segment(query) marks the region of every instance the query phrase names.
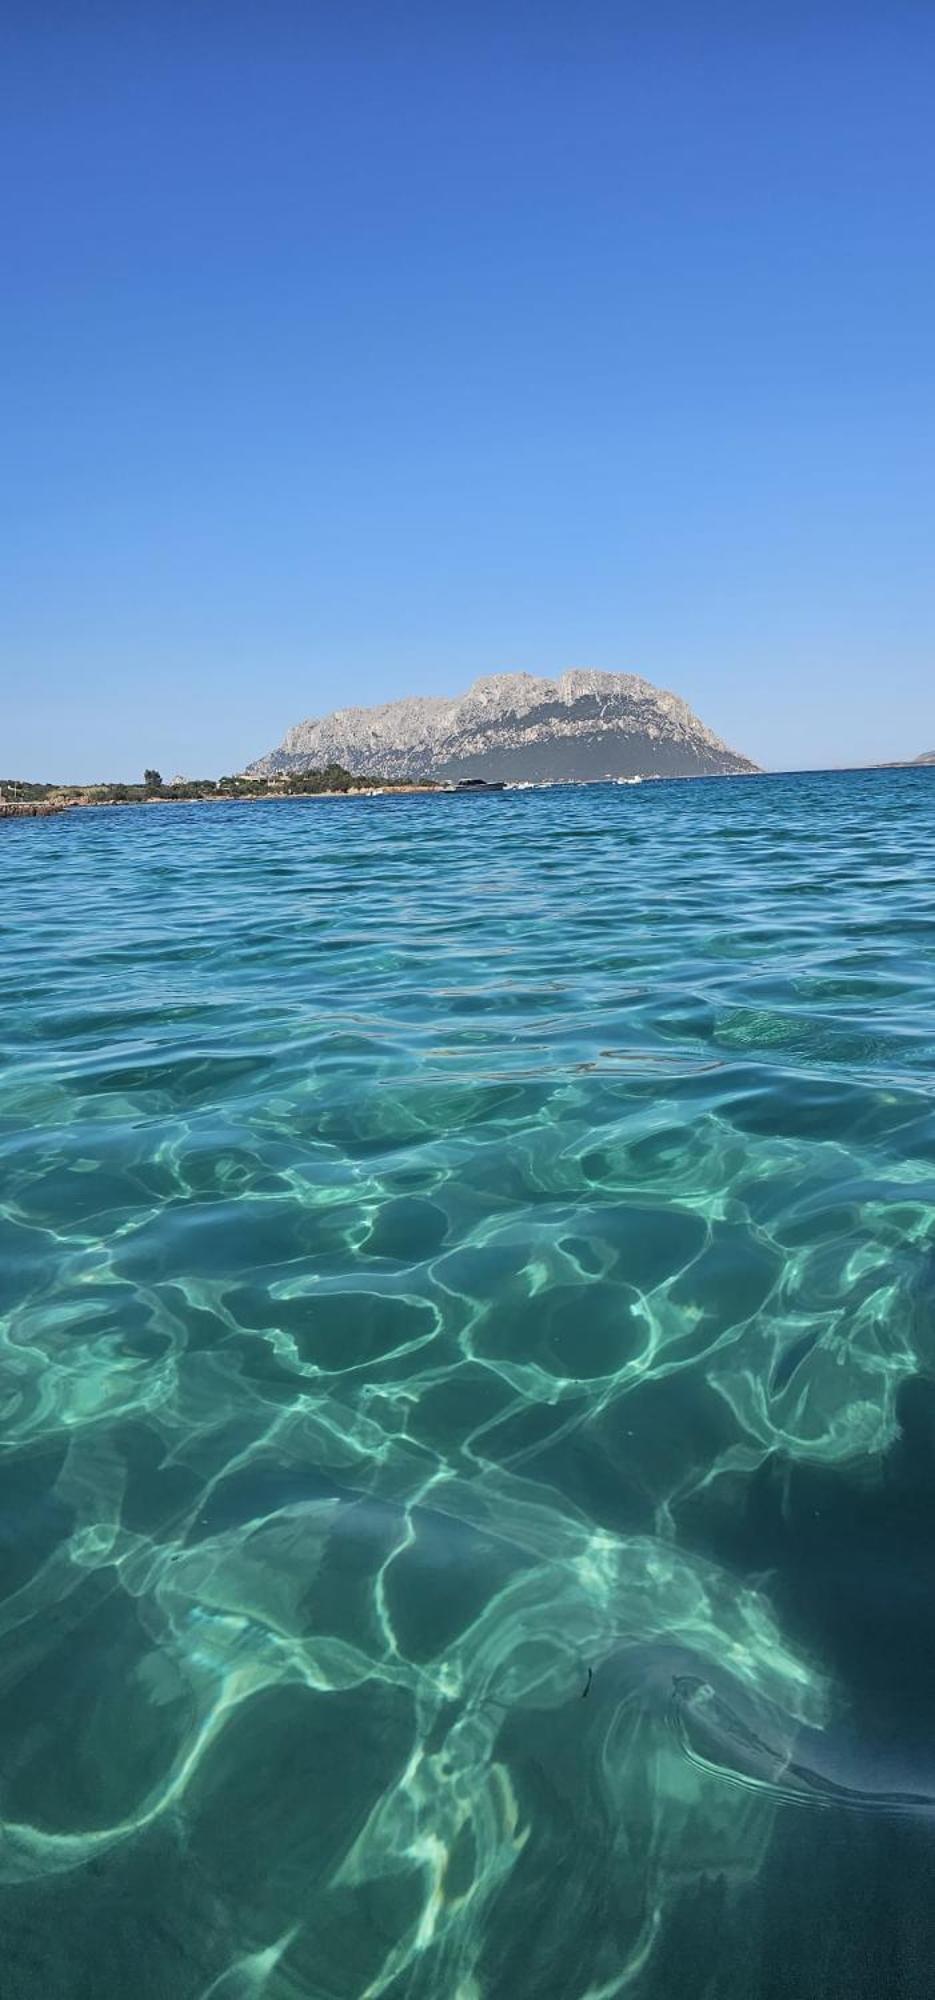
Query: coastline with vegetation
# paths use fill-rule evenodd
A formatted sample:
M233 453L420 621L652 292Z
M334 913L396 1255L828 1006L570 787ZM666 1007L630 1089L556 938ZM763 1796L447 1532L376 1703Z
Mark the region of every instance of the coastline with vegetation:
M140 784L112 783L73 785L6 779L0 780L0 818L44 816L76 808L243 800L260 801L308 796L331 797L433 792L444 788L430 780L416 782L353 774L335 763L323 769L274 777L224 776L216 780L177 778L165 783L157 770L147 770Z

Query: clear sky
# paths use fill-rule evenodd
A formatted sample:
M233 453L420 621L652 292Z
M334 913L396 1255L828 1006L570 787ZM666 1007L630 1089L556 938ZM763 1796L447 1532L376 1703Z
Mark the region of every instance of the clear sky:
M264 2L7 0L1 39L3 231L0 775L83 779L236 770L305 715L415 692L454 692L485 671L633 670L684 695L731 743L772 767L890 758L935 748L935 118L935 7L902 0L805 5L753 0L540 0Z

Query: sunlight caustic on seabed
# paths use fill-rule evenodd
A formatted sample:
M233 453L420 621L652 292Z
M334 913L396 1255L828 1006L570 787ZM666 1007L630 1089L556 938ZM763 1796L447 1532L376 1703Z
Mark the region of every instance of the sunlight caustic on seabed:
M521 794L445 803L415 799L103 813L5 828L0 1344L0 1896L16 1995L64 1990L70 1953L110 1992L188 2000L523 1999L748 1992L794 1904L784 1995L803 1994L803 1959L825 1933L839 1940L822 1991L855 1990L843 1931L861 1915L827 1906L834 1854L859 1898L862 1870L911 1870L932 1805L928 1519L935 1238L935 934L920 828L935 826L928 773Z

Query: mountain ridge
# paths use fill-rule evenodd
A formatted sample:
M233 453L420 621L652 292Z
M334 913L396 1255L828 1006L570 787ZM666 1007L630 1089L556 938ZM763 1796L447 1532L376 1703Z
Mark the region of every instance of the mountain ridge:
M555 679L524 673L501 673L479 678L461 695L407 697L370 707L347 707L320 718L310 717L288 729L281 745L246 767L249 775L265 776L309 770L337 762L360 772L407 779L489 777L545 782L623 776L678 776L753 773L758 767L718 738L680 697L636 675L573 668Z

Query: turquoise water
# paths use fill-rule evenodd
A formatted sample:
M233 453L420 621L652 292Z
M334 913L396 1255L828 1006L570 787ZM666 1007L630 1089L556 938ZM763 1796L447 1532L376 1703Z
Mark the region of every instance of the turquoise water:
M515 2000L928 1994L935 1931L935 774L923 771L507 794L97 811L0 827L4 988L0 1090L0 1923L3 2000L42 1994L216 2000Z

